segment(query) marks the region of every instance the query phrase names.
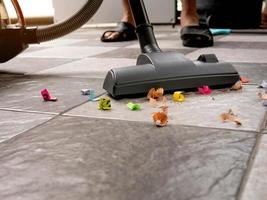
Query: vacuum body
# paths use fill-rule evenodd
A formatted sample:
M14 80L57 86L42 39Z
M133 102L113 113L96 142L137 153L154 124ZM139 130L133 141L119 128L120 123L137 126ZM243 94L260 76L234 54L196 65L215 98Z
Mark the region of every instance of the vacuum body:
M6 7L3 0L0 0L0 63L3 63L13 58L22 52L29 47L29 44L37 44L59 38L77 29L86 23L96 12L104 0L88 0L81 9L69 18L62 22L48 26L42 27L27 27L25 21L22 10L18 1L19 0L10 0L17 14L18 22L15 24L11 24Z
M188 59L183 55L176 52L163 52L159 47L156 41L152 27L149 22L143 0L130 0L131 9L136 23L136 31L142 53L137 57L137 66L132 66L112 69L108 72L104 81L103 87L113 98L120 98L124 96L140 95L145 94L152 88L164 88L165 91L185 90L192 89L205 85L212 87L225 87L233 85L240 79L238 72L235 69L230 63L220 63L214 54L205 55L201 55L195 62Z

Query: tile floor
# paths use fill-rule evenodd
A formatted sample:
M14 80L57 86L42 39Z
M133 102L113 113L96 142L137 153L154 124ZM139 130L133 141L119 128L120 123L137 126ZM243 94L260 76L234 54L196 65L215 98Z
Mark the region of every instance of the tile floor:
M112 110L107 112L98 110L98 102L89 102L87 96L82 96L80 90L84 88L93 88L97 95L105 96L102 85L106 72L111 68L135 65L140 49L137 41L117 43L101 43L99 39L105 28L82 28L58 40L30 46L26 51L8 62L0 65L0 200L7 200L62 200L84 199L105 200L240 200L263 200L267 195L267 178L266 165L267 161L266 110L258 96L260 82L267 79L267 35L237 34L215 37L214 47L200 49L183 47L179 35L179 27L163 26L154 26L155 33L160 47L165 51L176 51L193 60L203 53L215 53L220 60L232 63L241 75L248 77L251 81L241 91L215 92L210 96L203 96L195 93L186 96L186 102L178 104L171 102L171 95L167 96L169 100L169 125L163 128L154 127L151 117L152 113L159 110L150 106L145 98L112 100ZM219 118L220 113L227 112L230 107L242 121L242 127L230 122L222 123ZM39 91L45 88L58 98L58 102L43 102ZM127 109L126 104L130 101L139 102L143 108L135 113Z

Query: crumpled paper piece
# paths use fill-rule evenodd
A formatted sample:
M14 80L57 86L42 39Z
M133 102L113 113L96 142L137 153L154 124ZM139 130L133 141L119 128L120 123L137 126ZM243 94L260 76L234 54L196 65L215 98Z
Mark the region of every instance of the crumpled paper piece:
M95 90L91 89L81 89L82 96L83 95L88 96L89 101L93 101L96 95L95 94Z
M259 86L260 88L264 88L267 89L267 81L265 80L263 80Z
M52 97L47 89L43 89L41 92L41 94L43 98L44 101L57 101L57 98L56 97Z
M153 98L151 99L156 99L156 100L163 96L164 92L164 89L162 88L154 89L156 88L151 88L148 93L147 96L148 99Z
M174 92L173 97L173 101L178 102L184 102L185 101L185 97L183 93L184 92L179 91L175 91L177 92Z
M130 101L127 105L128 108L133 111L141 110L141 105L136 103L131 102Z
M242 124L235 114L233 113L232 109L228 109L230 110L226 113L222 113L220 116L221 120L222 118L222 121L226 122L224 121L231 121L236 123L236 125L241 126Z
M209 95L213 92L212 91L209 87L210 86L203 85L205 86L198 87L198 89L199 93L200 93L204 95Z
M261 92L259 93L258 94L259 98L262 100L267 100L267 94L262 92Z
M161 127L163 127L167 125L168 121L168 115L167 117L168 111L168 106L163 106L162 105L161 110L160 112L153 113L152 117L154 122L156 126Z
M245 84L245 83L249 83L250 81L247 77L241 76L240 77L240 81Z
M110 98L106 97L102 98L99 99L99 104L98 109L101 110L111 110L111 103Z
M237 81L231 88L231 90L239 90L243 88L243 82L241 81Z
M159 102L163 99L164 91L164 89L162 88L154 89L156 88L151 88L148 93L147 95L147 99L148 98L151 105L155 107L158 106Z

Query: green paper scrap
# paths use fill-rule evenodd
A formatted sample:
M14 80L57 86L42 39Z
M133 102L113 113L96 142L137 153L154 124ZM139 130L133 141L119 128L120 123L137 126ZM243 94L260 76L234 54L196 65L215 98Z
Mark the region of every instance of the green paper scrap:
M227 35L231 33L231 29L224 29L210 28L210 30L213 36L214 34L214 36L217 35Z
M139 104L134 103L130 102L127 104L127 106L129 109L134 111L139 110L141 109L141 105Z

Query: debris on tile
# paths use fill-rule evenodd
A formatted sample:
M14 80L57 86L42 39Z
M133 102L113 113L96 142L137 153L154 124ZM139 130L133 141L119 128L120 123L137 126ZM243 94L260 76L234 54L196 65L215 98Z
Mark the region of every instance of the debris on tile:
M136 103L131 102L130 101L127 105L128 108L133 111L141 110L141 105Z
M178 102L184 102L185 101L185 97L183 93L180 91L176 91L175 93L174 91L173 97L173 101Z
M213 92L212 91L209 87L209 86L204 85L204 86L198 88L199 93L203 94L204 95L209 95Z
M102 98L100 98L99 102L99 106L98 109L101 110L111 110L111 103L110 98L106 97Z
M258 87L267 89L267 81L265 80L263 80L260 85L260 86Z
M236 123L236 125L241 126L242 124L235 114L233 113L232 109L228 109L230 110L226 113L222 113L220 116L220 117L224 122L227 121L231 121Z
M167 116L168 112L168 106L164 105L160 107L163 113L165 113Z
M151 88L148 93L147 95L147 99L148 98L151 105L155 107L158 106L159 101L162 100L164 92L164 89L162 88L154 89L156 88Z
M259 98L262 100L267 100L267 94L264 92L265 93L261 92L259 93L258 94Z
M152 99L150 98L157 100L162 97L164 93L164 89L162 88L154 89L156 88L151 88L148 93L147 96L148 99Z
M162 127L166 126L168 122L168 118L166 114L163 112L156 112L158 113L153 113L153 120L156 126L161 127Z
M164 102L167 101L167 98L165 98L164 101L163 105L159 108L161 108L161 111L159 112L153 113L153 116L152 117L154 122L157 127L163 127L167 125L168 121L168 107L167 102Z
M149 100L149 104L153 107L157 107L158 105L158 101L156 99L150 98Z
M90 101L95 101L96 97L95 99L96 94L95 96L95 91L93 90L92 89L88 95L89 102Z
M91 91L92 92L94 91L90 89L81 89L82 96L83 95L90 95Z
M43 98L44 101L57 101L57 98L51 96L48 90L47 89L43 89L41 92L41 94Z
M250 82L250 81L247 77L243 76L240 76L240 81L245 84Z
M243 84L242 81L237 81L231 88L231 90L239 90L243 88Z
M89 97L89 99L90 101L95 102L100 101L101 98L99 97L95 97L97 98L92 98L91 101Z

